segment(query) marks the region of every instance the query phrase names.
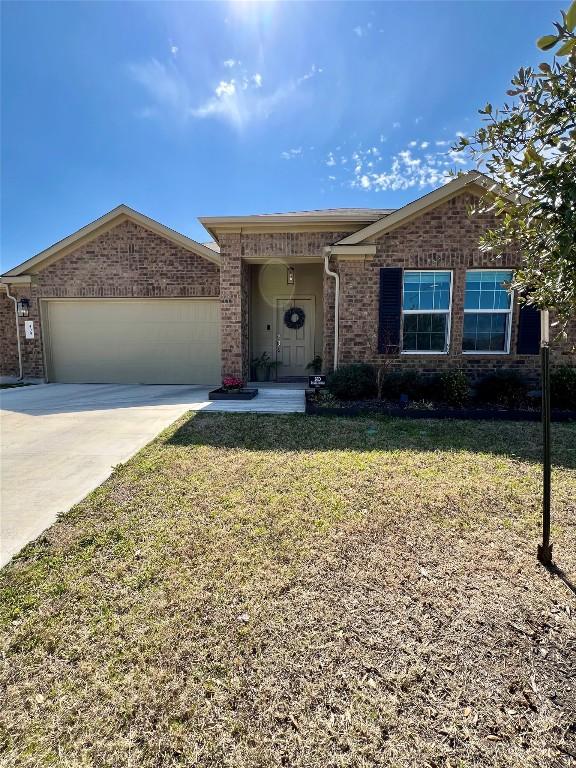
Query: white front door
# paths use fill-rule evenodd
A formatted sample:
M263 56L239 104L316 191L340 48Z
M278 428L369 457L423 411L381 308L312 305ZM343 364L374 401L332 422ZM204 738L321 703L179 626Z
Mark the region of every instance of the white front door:
M276 298L275 328L277 348L277 360L282 364L278 366L278 376L306 376L306 366L314 356L315 308L315 301L314 297L304 298ZM301 328L289 328L285 322L285 312L294 307L300 307L305 313L304 323Z

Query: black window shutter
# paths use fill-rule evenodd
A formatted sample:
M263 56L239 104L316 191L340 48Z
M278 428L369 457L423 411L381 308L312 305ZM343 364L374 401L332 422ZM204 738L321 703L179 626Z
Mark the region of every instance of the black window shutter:
M402 278L403 272L402 268L380 268L380 277L379 314L378 345L378 352L391 354L398 352L400 344L400 333L402 290Z
M519 318L517 344L517 354L538 354L540 346L540 313L538 309L531 305L521 305L519 313Z

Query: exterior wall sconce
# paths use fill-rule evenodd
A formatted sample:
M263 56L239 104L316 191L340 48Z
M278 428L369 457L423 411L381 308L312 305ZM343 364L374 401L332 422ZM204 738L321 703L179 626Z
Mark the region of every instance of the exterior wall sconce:
M289 266L287 269L287 284L290 285L294 285L295 283L295 270L293 266Z
M17 303L17 313L19 317L28 317L29 315L30 301L26 298L20 298Z

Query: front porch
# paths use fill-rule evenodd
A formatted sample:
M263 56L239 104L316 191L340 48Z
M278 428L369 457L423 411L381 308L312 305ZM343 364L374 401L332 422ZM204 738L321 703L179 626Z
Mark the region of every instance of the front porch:
M250 370L250 376L261 381L304 378L310 371L309 367L315 357L323 357L324 323L323 300L323 265L319 263L304 263L288 264L284 262L270 261L263 264L247 264L249 276L248 339Z
M245 255L241 240L231 244L230 252L222 251L221 282L222 343L222 375L240 376L244 381L293 383L301 387L308 375L314 372L312 366L313 360L324 370L330 370L333 341L334 279L326 274L323 257L319 254L271 257Z

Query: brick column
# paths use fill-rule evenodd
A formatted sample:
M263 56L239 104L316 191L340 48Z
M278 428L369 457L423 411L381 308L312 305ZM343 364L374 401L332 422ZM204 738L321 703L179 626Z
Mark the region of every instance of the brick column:
M221 266L220 271L221 331L221 348L222 376L230 375L245 378L247 353L245 339L245 327L247 323L245 265L242 264L241 251L241 233L228 233L221 236L220 241Z
M0 290L0 376L18 376L19 372L14 304L6 295L4 286Z
M340 287L340 364L360 362L373 362L378 353L378 280L372 260L348 260L342 257L339 261Z

